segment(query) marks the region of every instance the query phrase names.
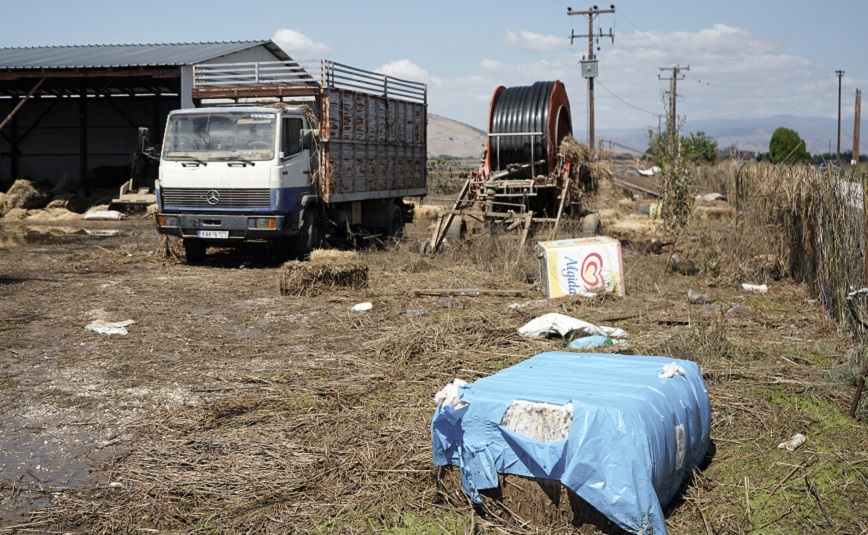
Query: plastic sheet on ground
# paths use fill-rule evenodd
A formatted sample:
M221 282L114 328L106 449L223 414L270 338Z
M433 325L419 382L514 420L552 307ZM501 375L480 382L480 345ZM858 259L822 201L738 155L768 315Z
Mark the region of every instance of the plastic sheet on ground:
M86 329L100 334L111 335L128 335L127 327L135 323L135 321L130 319L118 322L109 322L97 319L86 326Z
M525 336L533 338L544 338L556 334L565 338L572 334L579 333L586 335L602 335L611 338L625 337L627 333L619 328L599 326L558 313L549 313L538 317L519 328L518 332Z
M558 480L628 532L666 533L662 507L669 503L705 456L710 434L710 401L699 369L695 362L661 357L569 352L545 352L470 384L452 383L449 388L457 389L457 396L441 397L431 424L434 462L438 466L459 466L463 488L473 501L480 502L478 491L498 487L498 473ZM675 366L683 373L662 377ZM448 398L461 404L444 403ZM551 441L544 437L565 438Z

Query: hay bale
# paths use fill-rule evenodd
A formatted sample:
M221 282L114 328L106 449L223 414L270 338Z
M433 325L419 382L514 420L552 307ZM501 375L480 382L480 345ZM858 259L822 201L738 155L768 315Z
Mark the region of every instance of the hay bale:
M49 196L53 198L66 194L73 194L77 193L79 189L79 185L77 180L67 175L63 175L60 179L54 186L49 193Z
M433 205L427 204L429 205L417 205L415 208L415 215L418 220L423 220L436 221L444 207L440 206Z
M0 207L0 213L4 214L15 208L28 209L43 208L47 202L47 197L35 187L31 181L24 179L20 179L15 181L6 193L2 207Z
M710 206L706 205L694 206L693 215L696 219L708 221L723 220L731 219L735 216L735 212L734 208L722 203L721 205Z
M79 214L84 212L86 208L84 201L77 195L73 193L62 193L54 196L49 202L45 208L50 209L56 208L59 209L64 209Z
M316 250L311 253L310 261L306 262L294 261L288 262L282 266L280 282L280 294L286 296L315 296L337 287L357 290L366 288L368 283L368 266L360 261L358 254L351 252L327 250Z
M638 236L657 236L661 231L662 223L660 219L654 220L650 219L644 216L635 216L627 219L618 221L607 225L607 232L615 237L624 238L630 238Z
M315 264L352 264L360 262L360 255L354 251L343 251L332 249L314 249L310 255L310 263Z

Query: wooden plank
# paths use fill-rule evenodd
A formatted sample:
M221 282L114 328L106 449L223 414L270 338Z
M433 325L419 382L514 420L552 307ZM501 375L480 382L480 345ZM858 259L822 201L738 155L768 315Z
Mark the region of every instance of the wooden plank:
M9 122L20 109L30 98L33 95L46 79L47 78L43 77L37 82L27 95L27 96L22 99L0 124L0 130Z

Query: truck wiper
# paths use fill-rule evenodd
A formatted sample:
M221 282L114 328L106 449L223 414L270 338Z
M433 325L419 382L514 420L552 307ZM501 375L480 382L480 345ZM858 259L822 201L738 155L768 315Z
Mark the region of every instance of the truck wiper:
M179 156L174 156L174 158L191 160L195 162L200 165L207 166L207 162L193 156L187 155L177 155Z
M217 160L222 161L238 161L243 163L247 165L255 166L255 162L244 158L238 155L233 155L217 158Z

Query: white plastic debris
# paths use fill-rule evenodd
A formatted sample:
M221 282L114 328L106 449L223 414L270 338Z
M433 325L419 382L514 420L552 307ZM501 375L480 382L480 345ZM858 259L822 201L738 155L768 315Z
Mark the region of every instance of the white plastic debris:
M501 425L528 438L541 442L553 442L567 439L573 419L573 405L571 401L563 405L559 405L543 402L534 402L522 400L515 400L508 408L502 418Z
M677 375L685 375L685 369L676 363L672 362L663 366L663 370L657 377L664 378L669 378L673 377Z
M702 293L693 291L692 289L688 289L688 300L692 303L705 304L709 304L713 302L713 300Z
M719 193L709 193L702 195L697 195L695 198L696 201L703 202L707 202L709 203L717 201L726 201L727 197Z
M92 210L94 211L87 212L84 217L85 220L120 220L124 218L124 214L118 211L114 210Z
M362 302L364 303L359 303L353 306L350 310L354 312L365 311L371 310L372 308L372 303L370 302Z
M799 433L795 433L788 441L782 442L776 447L779 449L785 449L788 451L792 452L806 442L806 437Z
M113 237L119 235L120 231L116 229L84 229L86 233L91 236L102 237Z
M545 300L535 300L522 303L512 303L508 305L508 308L513 309L520 309L529 306L535 305L542 304L546 302Z
M661 170L662 169L657 166L652 166L651 168L647 169L637 169L637 171L640 175L645 176L653 176L660 172Z
M118 322L109 322L102 320L96 320L86 326L86 329L100 334L113 335L128 335L127 327L137 322L133 321L135 320L130 319Z
M448 384L441 390L435 394L434 399L438 405L454 405L457 409L467 405L467 403L461 401L458 392L459 388L468 385L465 381L455 378L453 382Z
M582 333L586 335L602 335L611 338L627 337L627 332L619 328L599 326L558 313L549 313L534 319L518 329L519 334L532 338L544 338L557 334L566 339L572 333Z
M743 289L750 292L765 293L769 290L766 284L759 285L744 283L742 283Z

